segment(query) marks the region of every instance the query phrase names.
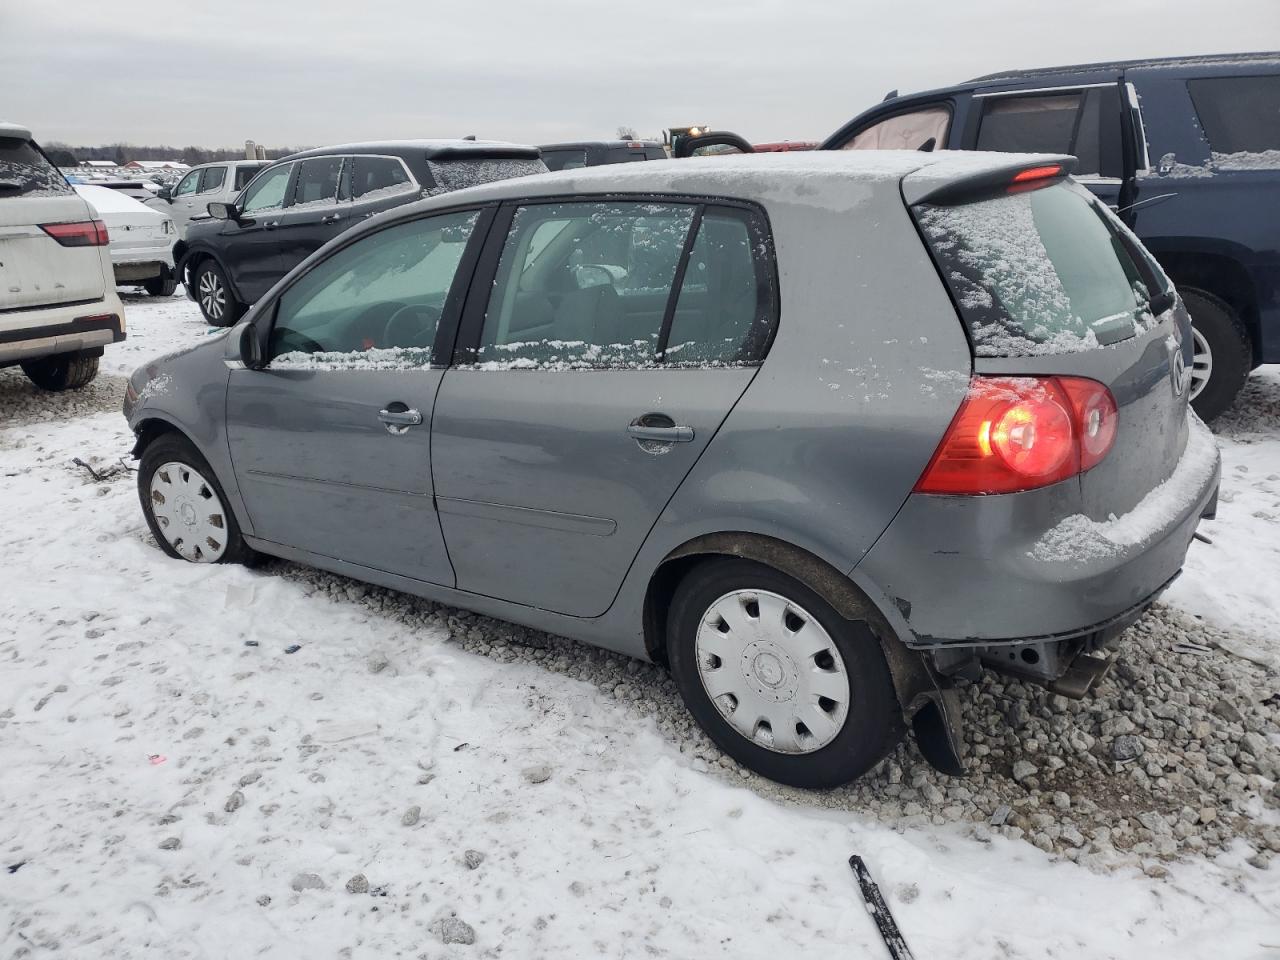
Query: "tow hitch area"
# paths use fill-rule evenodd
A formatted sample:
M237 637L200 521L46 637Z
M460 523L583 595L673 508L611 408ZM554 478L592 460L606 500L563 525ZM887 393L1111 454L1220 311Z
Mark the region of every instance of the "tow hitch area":
M1094 685L1106 675L1114 664L1114 658L1106 658L1082 654L1074 659L1061 676L1046 686L1052 692L1073 699L1082 699Z

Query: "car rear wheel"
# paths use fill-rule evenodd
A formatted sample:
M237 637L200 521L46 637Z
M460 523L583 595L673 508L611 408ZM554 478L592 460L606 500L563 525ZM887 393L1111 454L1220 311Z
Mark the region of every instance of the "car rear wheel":
M1252 346L1247 330L1230 306L1219 298L1205 291L1190 287L1178 289L1192 320L1194 352L1191 386L1191 404L1204 421L1210 421L1229 408L1244 385L1252 365Z
M889 671L877 639L864 622L844 620L826 601L799 581L756 562L725 558L697 566L678 587L669 614L668 654L673 674L688 709L714 742L737 761L772 780L797 787L826 788L849 782L871 769L901 738L903 729Z
M145 517L158 545L171 557L197 563L251 563L256 556L244 541L234 514L228 506L226 497L212 469L189 441L177 434L167 433L150 443L143 452L138 473L138 492Z
M69 353L50 356L21 363L21 369L32 382L43 389L51 391L62 391L82 388L96 377L99 369L99 357Z
M171 270L167 270L162 276L150 279L144 282L143 287L149 295L157 297L168 297L173 295L176 290L177 284L176 274Z
M209 325L224 327L234 325L245 309L235 298L220 266L213 259L205 259L198 264L194 271L195 297L200 309Z

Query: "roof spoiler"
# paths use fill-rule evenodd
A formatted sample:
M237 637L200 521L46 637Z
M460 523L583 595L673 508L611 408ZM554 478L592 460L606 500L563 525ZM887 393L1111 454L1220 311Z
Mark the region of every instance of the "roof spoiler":
M435 161L445 161L461 159L474 160L516 160L521 159L536 160L541 158L541 152L538 147L513 145L491 145L469 141L464 145L446 147L429 152L428 159Z
M1074 171L1077 162L1074 157L1063 155L1029 155L1009 154L1009 162L972 171L962 171L949 177L943 164L930 164L905 177L902 184L903 196L909 205L928 203L936 205L955 205L1000 192L1032 189L1059 181Z

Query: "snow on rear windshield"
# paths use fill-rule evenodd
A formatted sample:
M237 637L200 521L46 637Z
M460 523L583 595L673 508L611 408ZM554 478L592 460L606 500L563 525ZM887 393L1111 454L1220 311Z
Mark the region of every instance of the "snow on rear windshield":
M0 197L11 196L46 196L67 195L73 192L63 175L28 141L7 137L0 137Z
M465 160L429 161L430 171L439 189L431 192L453 191L496 181L548 172L541 159L469 159Z
M1065 181L1049 187L951 206L920 205L914 211L960 309L978 356L1024 356L1081 351L1135 336L1152 322L1147 279L1155 279L1145 261L1141 269L1125 245L1134 242L1086 190Z

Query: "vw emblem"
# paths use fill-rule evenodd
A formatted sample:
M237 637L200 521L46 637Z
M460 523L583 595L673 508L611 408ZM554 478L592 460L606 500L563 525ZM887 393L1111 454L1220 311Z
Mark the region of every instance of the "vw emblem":
M1187 369L1185 359L1180 344L1172 356L1171 365L1171 381L1176 396L1180 396L1186 388L1190 379L1190 374Z

